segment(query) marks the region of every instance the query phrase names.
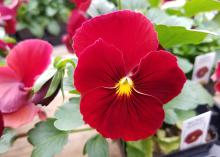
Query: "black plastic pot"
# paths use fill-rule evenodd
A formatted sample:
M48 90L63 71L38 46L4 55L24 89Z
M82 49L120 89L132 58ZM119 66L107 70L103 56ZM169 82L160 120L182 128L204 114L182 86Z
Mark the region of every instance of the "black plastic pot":
M205 144L199 145L185 150L177 151L167 155L159 156L162 157L207 157L205 156L209 155L209 151L212 146L216 143L218 139L218 135L217 131L214 130L216 129L210 129L210 131L209 131L212 138Z

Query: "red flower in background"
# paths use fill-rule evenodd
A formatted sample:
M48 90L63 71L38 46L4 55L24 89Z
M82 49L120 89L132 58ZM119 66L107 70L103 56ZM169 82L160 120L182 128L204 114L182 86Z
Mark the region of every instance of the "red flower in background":
M176 58L171 53L161 50L157 52L158 44L157 35L151 22L142 14L130 11L120 11L97 17L86 22L77 31L74 37L74 49L79 58L77 67L74 74L74 82L75 86L82 96L80 108L84 121L94 128L104 136L113 139L121 138L126 141L143 139L154 134L158 128L160 128L164 119L163 105L179 94L186 80L184 74L178 66Z
M13 49L14 44L12 43L8 43L2 40L0 40L0 52L1 52L5 53L5 57L7 55L7 51L9 51L12 47Z
M4 30L9 34L14 34L16 31L16 11L0 4L0 26L2 26L6 29Z
M215 71L211 78L212 78L212 79L215 83L215 88L216 92L220 92L220 61L217 62L219 63L217 63Z
M30 0L13 0L11 4L9 6L5 6L4 4L4 0L1 0L0 3L0 26L3 26L5 29L6 33L10 34L14 34L16 31L16 12L19 6L23 3L26 3Z
M35 81L40 74L43 73L49 64L52 51L52 46L48 43L44 41L35 39L37 40L27 40L20 43L13 48L7 57L6 62L7 60L7 66L4 67L0 67L0 87L1 91L0 96L0 110L2 113L5 127L9 127L16 128L27 123L31 121L39 111L39 108L35 106L35 105L31 100L31 89Z
M72 11L67 23L67 34L63 36L62 41L66 46L68 50L70 53L74 53L74 51L72 47L73 42L72 37L74 36L75 32L82 24L83 23L87 20L87 17L85 13L87 9L88 9L91 2L91 0L71 0L72 2L76 4L76 9L72 10Z
M91 3L91 0L71 0L72 2L76 4L76 6L79 10L86 11L89 7Z
M69 52L73 53L72 42L72 38L75 33L76 29L78 29L82 24L84 22L88 19L87 18L84 12L78 9L76 9L72 11L67 24L67 34L63 36L63 39L62 39L66 46L69 51Z

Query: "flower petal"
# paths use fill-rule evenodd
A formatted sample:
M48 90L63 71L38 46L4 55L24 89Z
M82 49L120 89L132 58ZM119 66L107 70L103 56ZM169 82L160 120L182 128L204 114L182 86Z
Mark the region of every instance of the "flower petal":
M4 113L8 113L13 112L19 109L22 105L28 101L28 98L29 92L24 89L24 84L20 82L18 77L14 71L7 67L1 67L0 70L0 90L1 88L0 97L0 111Z
M36 79L38 75L40 75L47 67L50 63L50 60L52 51L52 47L48 42L41 40L35 39L31 39L19 43L19 44L14 47L8 56L7 59L8 66L14 70L20 77L22 81L25 85L25 87L31 87Z
M120 97L115 94L115 89L98 88L83 96L81 101L80 108L84 121L94 128L105 137L108 138L116 139L120 138L124 140L129 141L137 140L146 138L154 134L156 130L160 128L163 122L164 116L164 112L162 107L158 101L151 97L141 95L135 92L129 97Z
M67 26L67 30L68 34L72 37L75 33L76 29L78 29L82 24L84 22L87 20L87 16L86 18L85 13L80 10L76 9L74 9L71 13L70 17L69 18Z
M136 90L147 95L150 95L155 98L159 100L163 104L167 103L169 101L180 93L186 80L186 78L184 74L177 64L177 60L175 56L168 52L162 50L160 51L152 52L147 55L142 59L140 64L137 70L132 77L133 82L134 80L134 85Z
M103 41L104 40L99 39L92 45L87 48L81 55L81 56L78 61L78 64L75 71L74 76L74 83L76 88L83 94L88 91L101 86L108 87L114 87L117 82L123 77L125 76L124 63L121 52L117 49L114 47L109 45Z
M156 33L151 22L143 15L132 11L125 10L123 11L119 11L104 15L99 16L85 22L77 31L73 38L74 42L74 49L76 52L77 56L81 56L80 55L84 49L93 43L99 38L101 38L106 42L113 45L122 51L127 71L131 70L134 66L138 64L141 58L151 51L157 50L158 44L157 34Z
M85 11L89 8L91 1L92 0L72 0L72 2L74 2L76 4L77 8L83 11Z
M39 111L39 108L37 107L33 104L26 104L26 105L17 111L13 113L5 114L3 114L3 118L5 126L8 127L17 128L32 121L36 114L37 115Z

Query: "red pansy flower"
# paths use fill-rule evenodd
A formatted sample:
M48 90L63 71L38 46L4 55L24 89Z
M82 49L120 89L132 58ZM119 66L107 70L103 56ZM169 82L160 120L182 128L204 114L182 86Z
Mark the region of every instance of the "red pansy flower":
M79 10L86 11L89 7L91 3L91 0L71 0L72 2L76 4L76 6Z
M217 62L219 63L217 63L215 71L211 78L212 78L212 79L215 83L215 88L216 92L220 92L220 61Z
M162 50L157 51L158 45L157 35L151 22L142 14L126 10L112 13L100 16L87 21L77 31L74 37L74 47L76 54L79 58L77 67L74 74L74 85L81 94L82 98L80 104L80 108L84 121L99 132L105 137L115 139L120 138L127 141L143 139L153 135L162 124L164 119L164 114L163 105L179 94L186 80L184 74L177 64L176 57L170 53Z
M0 67L0 87L1 91L0 96L0 110L2 113L5 127L9 127L16 128L31 121L34 117L39 111L39 108L35 106L35 105L31 100L31 89L35 81L40 74L43 73L49 64L52 51L52 46L48 43L44 41L35 39L37 40L27 40L20 43L13 48L7 57L6 62L7 60L7 66L3 67Z
M78 9L75 9L72 11L67 24L67 34L63 36L63 40L62 38L63 44L64 42L66 46L69 51L69 52L73 53L72 43L72 38L75 33L76 29L78 29L82 24L84 22L88 19L87 18L84 12Z

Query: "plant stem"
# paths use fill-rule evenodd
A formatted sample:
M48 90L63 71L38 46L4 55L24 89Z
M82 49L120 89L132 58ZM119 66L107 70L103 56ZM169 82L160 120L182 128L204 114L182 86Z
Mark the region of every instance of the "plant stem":
M117 2L118 10L122 10L122 1L121 0L117 0Z
M70 133L76 133L88 131L93 130L93 128L84 128L82 129L78 129L70 131ZM22 134L18 134L15 138L15 140L18 139L22 138L27 137L27 133L20 133Z
M93 130L93 128L85 128L81 129L78 129L70 131L70 133L75 133L87 131Z
M126 152L125 147L122 140L121 139L117 139L119 140L116 140L116 142L118 145L120 151L121 157L127 157L127 156Z

